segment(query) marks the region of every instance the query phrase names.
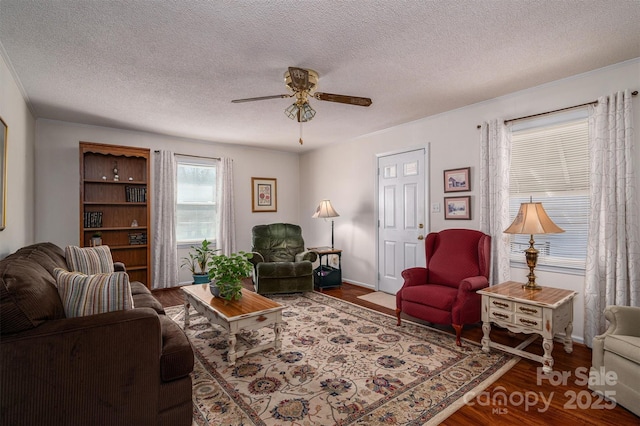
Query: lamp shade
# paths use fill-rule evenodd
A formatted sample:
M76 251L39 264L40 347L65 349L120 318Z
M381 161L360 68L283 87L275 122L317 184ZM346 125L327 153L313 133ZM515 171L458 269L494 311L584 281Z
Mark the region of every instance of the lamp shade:
M298 119L299 122L306 122L311 120L315 116L316 112L310 105L308 102L305 102L300 108Z
M284 113L291 119L296 119L300 110L299 109L298 104L294 103L285 109Z
M561 233L565 231L557 226L548 216L541 203L535 203L531 202L521 204L519 211L513 222L504 232L510 234L544 234Z
M339 215L335 210L331 204L330 200L322 200L316 209L315 213L313 214L312 218L327 218L338 217Z

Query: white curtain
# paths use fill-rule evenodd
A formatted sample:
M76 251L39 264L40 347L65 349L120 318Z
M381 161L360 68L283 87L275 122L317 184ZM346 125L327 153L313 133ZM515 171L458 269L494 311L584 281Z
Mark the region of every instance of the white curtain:
M176 162L173 152L162 150L156 152L154 158L154 171L155 179L153 193L153 247L152 254L153 276L153 289L166 288L178 285L178 271L177 248L175 228L176 216Z
M510 225L509 210L509 179L511 144L510 134L502 120L494 120L482 123L481 130L480 192L480 231L492 236L491 255L491 266L490 285L496 284L510 280L509 235L502 232Z
M221 158L220 163L218 180L219 184L218 188L219 200L219 222L217 240L217 248L221 249L221 253L227 255L236 251L235 224L234 197L233 172L233 160L230 158Z
M590 139L589 143L591 180L590 185L591 206L585 276L585 310L584 341L587 346L591 347L593 337L605 331L606 323L603 312L607 305L640 306L640 243L638 237L638 206L635 199L636 190L632 162L632 96L628 90L599 98L596 106L591 107L589 120L590 130Z

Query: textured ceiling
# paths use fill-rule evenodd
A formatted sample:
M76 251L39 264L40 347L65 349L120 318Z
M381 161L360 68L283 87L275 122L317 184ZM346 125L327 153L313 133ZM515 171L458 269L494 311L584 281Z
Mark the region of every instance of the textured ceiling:
M210 141L250 145L298 152L348 140L371 132L640 56L640 0L522 0L378 1L228 0L206 1L180 0L0 0L0 50L14 72L36 117L137 130ZM304 146L298 145L299 125L282 113L292 100L276 99L232 105L233 99L286 93L282 75L288 66L311 68L320 74L318 91L373 98L373 105L367 108L314 100L310 101L318 115L304 126Z

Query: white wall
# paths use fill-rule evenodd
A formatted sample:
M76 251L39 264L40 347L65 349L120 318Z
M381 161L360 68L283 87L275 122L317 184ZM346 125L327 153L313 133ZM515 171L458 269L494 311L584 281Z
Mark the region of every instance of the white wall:
M0 232L0 259L19 248L33 242L34 234L34 172L35 120L30 112L18 86L1 54L0 57L0 116L8 126L7 153L7 175L5 204L6 214L6 228Z
M215 144L151 134L39 119L36 126L4 62L0 64L0 114L9 124L9 167L7 229L0 233L0 257L28 243L47 240L63 246L78 243L79 186L78 181L78 141L86 141L172 150L178 153L211 156L227 156L234 159L238 250L250 249L250 230L253 225L280 221L298 223L303 226L306 245L328 245L330 241L330 222L310 219L319 201L328 197L340 215L335 221L335 246L343 249L343 276L345 280L374 288L376 284L376 154L424 146L430 148L429 197L426 204L444 201L442 170L471 166L472 184L472 221L445 221L442 213L431 213L429 229L436 231L451 227L478 228L478 186L479 131L477 127L482 121L497 118L507 119L542 112L595 100L600 96L624 89L640 90L640 58L630 61L419 120L301 155L225 144ZM252 176L278 178L278 213L251 213L250 180ZM583 276L537 271L540 283L582 292ZM582 299L580 294L574 304L574 337L581 341L583 325ZM635 161L640 166L640 130L635 135ZM640 124L640 96L634 102L636 129ZM512 279L523 280L527 272L523 270L512 270Z
M165 149L181 154L218 157L231 157L234 161L234 181L237 241L237 249L249 251L251 247L251 229L254 225L275 222L286 222L297 223L299 216L299 154L268 150L263 150L236 145L207 143L198 141L109 128L82 125L66 122L38 119L37 123L36 154L36 194L35 241L52 241L63 247L70 244L78 244L80 238L78 229L79 209L79 142L83 141L148 148L152 151L152 162L154 150ZM251 213L251 177L277 178L277 212ZM179 276L180 281L191 281L189 273L184 269Z
M308 241L327 244L330 233L329 225L309 217L320 199L329 198L340 215L335 222L335 246L342 249L343 276L345 280L375 288L377 284L376 273L376 179L375 160L376 154L430 144L430 173L428 206L434 202L443 203L443 170L471 166L472 221L445 221L442 213L431 213L430 229L436 231L448 228L479 228L478 215L479 190L478 185L480 137L477 125L484 121L497 118L506 119L529 115L584 103L619 90L640 90L640 58L515 93L360 137L347 143L341 143L303 154L300 162L301 174L301 223ZM575 290L580 293L574 304L574 337L581 339L584 319L582 299L583 277L579 276L537 271L539 284ZM636 129L640 126L640 97L636 96L633 101ZM640 131L635 131L635 161L640 168ZM512 275L513 280L523 281L527 271L514 269ZM637 186L640 200L640 182Z

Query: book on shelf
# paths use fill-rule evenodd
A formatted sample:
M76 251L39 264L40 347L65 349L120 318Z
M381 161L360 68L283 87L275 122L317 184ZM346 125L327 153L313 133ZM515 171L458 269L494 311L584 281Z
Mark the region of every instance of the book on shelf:
M147 202L147 188L142 186L131 186L127 185L125 188L126 202Z
M129 244L132 245L146 245L147 243L147 236L146 232L133 232L128 234L129 238Z
M101 228L102 226L102 217L103 213L101 212L84 212L84 227L87 228Z

